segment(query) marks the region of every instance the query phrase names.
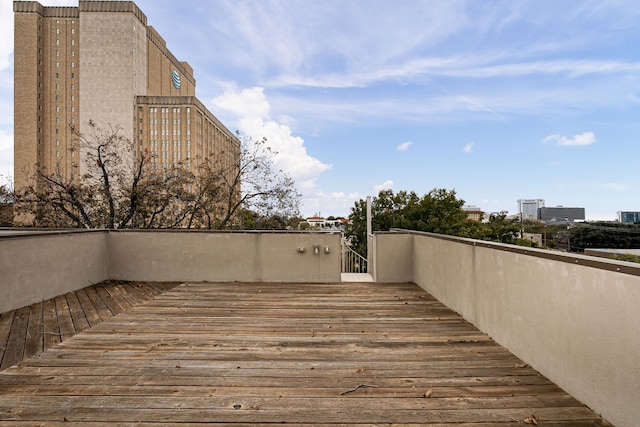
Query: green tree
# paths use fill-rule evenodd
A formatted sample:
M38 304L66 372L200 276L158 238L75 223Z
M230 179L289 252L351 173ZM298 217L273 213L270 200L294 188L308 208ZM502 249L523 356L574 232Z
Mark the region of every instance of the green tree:
M631 249L640 248L640 226L631 224L622 224L603 222L596 222L592 223L581 224L571 228L569 234L571 241L571 247L575 250L583 251L588 248L610 248Z
M519 220L514 218L510 219L507 218L507 212L503 211L498 214L491 214L487 222L483 224L484 232L481 238L484 240L489 240L503 243L512 244L516 243L516 239L521 240L524 239L518 239L519 235Z
M391 190L381 190L378 195L372 199L372 227L374 231L386 231L392 228L399 228L468 237L477 237L480 227L479 223L469 220L466 213L462 209L465 200L458 199L455 192L444 189L434 189L420 198L415 192L402 191L395 193ZM351 223L347 228L346 233L352 243L354 250L363 255L366 255L366 200L359 200L355 204L349 217Z

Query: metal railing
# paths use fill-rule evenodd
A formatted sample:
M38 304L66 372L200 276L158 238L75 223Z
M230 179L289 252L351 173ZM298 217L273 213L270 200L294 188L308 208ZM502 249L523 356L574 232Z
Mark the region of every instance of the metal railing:
M367 259L359 254L347 245L343 239L342 244L342 266L341 273L368 273Z

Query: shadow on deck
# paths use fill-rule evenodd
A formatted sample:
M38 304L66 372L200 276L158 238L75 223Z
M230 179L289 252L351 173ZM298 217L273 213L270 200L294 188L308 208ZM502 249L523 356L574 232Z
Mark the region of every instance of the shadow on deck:
M524 423L563 426L610 425L414 284L351 283L347 284L201 283L190 284L104 283L0 316L0 340L6 344L2 367L18 363L0 373L0 426L85 423L174 425L178 424L217 423L252 425L274 423L344 425L388 423L401 424L511 425ZM42 348L30 342L41 323ZM20 363L19 354L30 356L37 355ZM58 333L54 326L52 313L56 313Z

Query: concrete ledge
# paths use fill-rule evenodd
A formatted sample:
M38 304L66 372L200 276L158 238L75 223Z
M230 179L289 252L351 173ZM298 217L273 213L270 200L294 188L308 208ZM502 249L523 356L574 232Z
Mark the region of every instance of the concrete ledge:
M397 259L410 258L411 280L469 321L581 401L617 426L635 426L640 416L640 332L640 264L458 238L424 233L397 230L389 233L376 234L376 270L379 276L390 282L397 268ZM404 255L396 253L391 257L383 256L391 243L396 249L405 247ZM406 240L409 236L413 241L408 250Z
M0 304L0 313L15 309L86 287L91 284L103 281L108 278L108 258L105 231L85 231L81 232L29 232L18 235L3 235L0 239L0 277L2 281Z
M340 283L341 233L262 231L215 232L199 230L176 230L166 231L144 230L123 230L119 231L3 229L0 233L0 277L2 281L2 296L0 300L0 313L26 306L109 279L167 282L174 281L199 281L222 282L236 281L259 282Z

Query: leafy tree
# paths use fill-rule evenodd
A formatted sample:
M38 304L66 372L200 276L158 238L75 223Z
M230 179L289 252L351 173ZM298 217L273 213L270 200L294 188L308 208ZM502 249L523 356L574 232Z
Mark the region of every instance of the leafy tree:
M575 250L583 250L587 248L616 248L627 249L640 248L640 226L631 224L622 224L602 222L591 223L578 225L570 229L571 247Z
M392 190L382 190L372 201L372 228L376 231L386 231L392 228L399 228L469 237L474 237L478 234L479 224L468 219L467 215L462 209L465 200L458 199L455 192L444 189L433 189L421 198L414 192L401 191L395 194ZM352 208L350 219L352 223L348 226L346 232L352 242L354 249L362 255L366 254L366 200L358 200Z
M481 238L484 240L489 240L503 243L512 244L516 243L516 240L522 240L529 241L524 239L518 239L519 235L519 226L518 219L507 219L507 212L503 211L498 214L491 214L487 222L483 224L484 232Z
M383 190L372 201L372 227L374 231L386 231L392 228L399 228L487 240L511 244L515 243L518 236L519 226L517 219L508 219L505 212L491 215L486 223L470 220L467 214L462 208L465 201L457 198L455 191L443 189L434 189L421 197L412 192L401 191L395 194L392 190ZM346 233L356 251L362 255L366 255L366 200L359 200L355 204L349 217L352 223L347 228Z
M290 177L273 167L273 154L264 139L255 143L246 137L242 142L240 152L232 163L202 158L194 172L179 165L169 169L157 169L152 155L146 152L135 153L135 144L120 135L120 127L101 128L89 121L89 135L79 135L78 140L81 153L83 174L80 178L67 177L58 171L50 173L37 168L30 184L17 195L21 212L32 218L37 225L47 227L118 228L149 228L202 227L218 229L243 227L244 222L239 214L242 209L252 209L261 217L288 217L298 213L299 196Z
M623 261L638 263L640 263L640 256L629 253L625 253L624 255L617 254L610 257L613 259Z

